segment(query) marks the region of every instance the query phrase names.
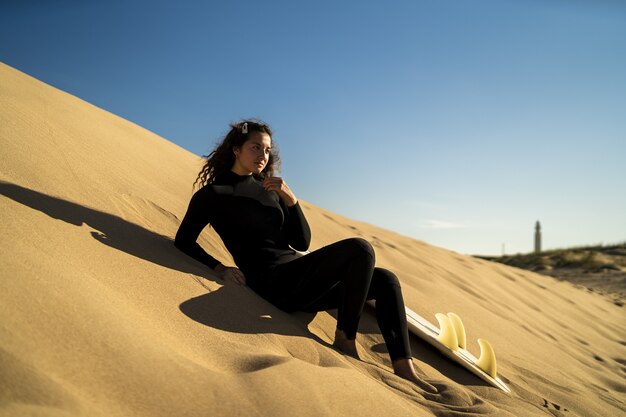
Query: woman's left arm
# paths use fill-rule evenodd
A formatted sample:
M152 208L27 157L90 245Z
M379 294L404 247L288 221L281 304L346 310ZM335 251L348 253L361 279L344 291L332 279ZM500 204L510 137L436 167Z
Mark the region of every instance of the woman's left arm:
M298 201L295 195L281 177L271 177L263 180L263 185L267 191L276 191L281 199L281 205L283 206L285 214L285 225L290 246L299 251L306 251L309 247L311 239L311 233L310 228Z
M310 228L299 203L297 203L293 206L289 207L285 206L286 210L286 228L290 246L299 251L308 251L311 239L311 233Z

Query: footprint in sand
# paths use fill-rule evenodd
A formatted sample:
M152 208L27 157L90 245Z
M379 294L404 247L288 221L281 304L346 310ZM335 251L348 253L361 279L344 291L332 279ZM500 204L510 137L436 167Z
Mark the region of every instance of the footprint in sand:
M560 416L564 415L563 413L568 411L567 409L555 403L549 402L546 398L542 398L544 402L543 407L548 409L552 414L556 416Z

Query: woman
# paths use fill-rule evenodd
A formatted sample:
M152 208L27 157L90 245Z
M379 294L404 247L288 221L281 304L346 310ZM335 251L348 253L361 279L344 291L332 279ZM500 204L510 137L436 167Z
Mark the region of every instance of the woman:
M334 346L343 352L357 358L356 334L360 317L366 300L375 299L377 320L389 352L395 373L429 390L434 388L418 378L412 363L404 304L398 279L389 271L375 267L374 249L367 241L355 238L344 240L305 255L299 253L308 249L311 236L309 227L297 198L284 180L273 175L279 161L277 152L272 148L272 133L269 126L259 121L248 120L233 125L222 142L208 157L194 184L199 183L201 188L194 194L175 238L176 247L214 270L220 278L242 285L247 285L261 296L284 311L291 312L298 310L313 312L337 308L338 315ZM238 268L225 266L203 250L195 240L208 223L212 225L233 257Z

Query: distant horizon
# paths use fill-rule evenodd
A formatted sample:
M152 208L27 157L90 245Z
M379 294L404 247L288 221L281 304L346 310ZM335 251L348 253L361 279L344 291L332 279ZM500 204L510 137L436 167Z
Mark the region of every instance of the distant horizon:
M57 2L8 2L0 5L0 39L0 61L145 128L199 156L209 153L233 121L256 116L271 124L284 163L281 173L299 198L344 216L465 254L495 255L533 251L533 223L542 221L544 249L626 241L626 193L621 192L626 174L626 39L626 2L603 0L595 2L480 0L471 3L455 1L400 1L382 5L357 2L295 4L272 1L261 4L245 1L220 4L192 1L177 6L163 1L115 0L105 3Z
M599 247L603 247L622 246L626 245L626 240L617 242L601 243L593 243L578 245L558 247L554 247L544 248L538 253L545 253L549 252L565 250L565 251L569 250L590 249ZM526 252L518 252L512 253L508 252L497 254L465 254L470 256L479 257L483 256L488 257L514 256L517 255L528 255L534 253L534 249Z

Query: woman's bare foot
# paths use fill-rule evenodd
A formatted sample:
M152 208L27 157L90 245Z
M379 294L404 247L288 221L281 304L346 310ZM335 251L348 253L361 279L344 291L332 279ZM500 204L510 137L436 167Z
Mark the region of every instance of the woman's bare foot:
M412 382L425 391L432 393L437 393L437 388L425 381L417 375L413 364L412 359L408 358L394 360L392 364L394 369L394 373L399 376Z
M336 329L335 338L334 343L333 341L333 346L342 352L357 359L361 359L360 358L357 351L356 344L356 339L348 339L346 335L342 330Z

